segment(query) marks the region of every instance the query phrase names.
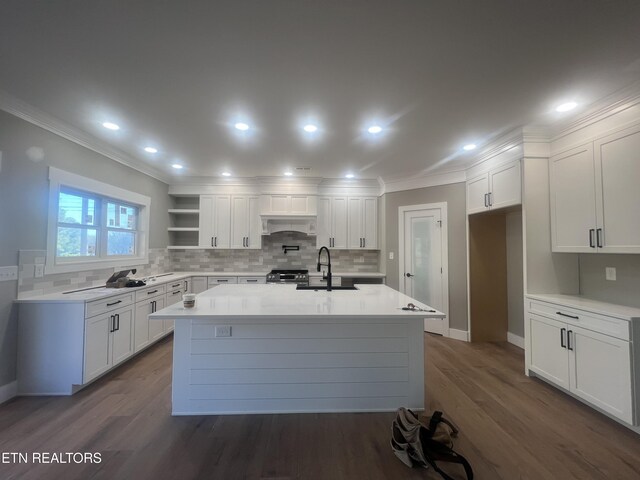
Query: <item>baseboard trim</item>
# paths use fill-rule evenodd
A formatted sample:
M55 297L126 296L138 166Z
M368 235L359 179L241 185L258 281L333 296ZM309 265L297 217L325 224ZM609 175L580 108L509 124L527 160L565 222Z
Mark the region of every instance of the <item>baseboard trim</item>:
M449 337L454 339L468 342L469 338L468 331L461 330L449 328Z
M13 381L13 382L0 386L0 404L4 403L17 395L18 388L17 387L17 381Z
M508 343L512 344L522 349L524 349L525 344L524 342L524 338L515 334L508 332L507 335L507 339Z

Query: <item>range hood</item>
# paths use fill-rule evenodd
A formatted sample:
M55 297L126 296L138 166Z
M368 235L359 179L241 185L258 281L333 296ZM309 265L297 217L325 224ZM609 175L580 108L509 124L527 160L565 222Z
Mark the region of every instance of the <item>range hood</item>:
M315 236L317 233L317 215L285 215L261 214L262 231L262 235L268 235L279 232L299 232Z

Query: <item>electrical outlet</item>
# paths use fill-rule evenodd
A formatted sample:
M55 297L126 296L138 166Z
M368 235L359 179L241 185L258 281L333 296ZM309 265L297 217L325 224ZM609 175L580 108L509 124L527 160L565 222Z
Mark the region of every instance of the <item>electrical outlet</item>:
M394 252L389 252L389 260L393 260L394 258Z
M614 267L606 267L605 271L606 273L606 280L612 281L616 281L616 268Z
M8 266L4 267L0 267L0 281L14 281L18 279L18 266Z
M34 267L34 277L37 278L41 278L44 276L44 272L45 266L44 264L36 264Z
M231 326L216 326L215 329L215 337L231 337Z

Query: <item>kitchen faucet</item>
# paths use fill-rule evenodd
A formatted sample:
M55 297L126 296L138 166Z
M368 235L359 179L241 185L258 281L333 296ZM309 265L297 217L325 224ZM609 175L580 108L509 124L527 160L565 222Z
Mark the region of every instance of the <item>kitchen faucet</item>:
M329 249L325 246L323 246L319 249L317 267L317 271L320 272L323 265L328 267L328 271L326 277L323 273L323 280L326 279L327 281L327 291L332 291L332 278L331 265L330 254ZM327 255L327 263L322 265L321 260L321 256L324 249Z

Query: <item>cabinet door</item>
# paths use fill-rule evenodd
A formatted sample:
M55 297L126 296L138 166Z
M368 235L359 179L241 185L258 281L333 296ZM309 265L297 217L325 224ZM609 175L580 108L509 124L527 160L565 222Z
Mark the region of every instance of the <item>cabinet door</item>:
M629 342L618 339L577 327L569 327L570 333L569 367L570 371L570 388L573 393L592 404L630 424L633 423L631 377L631 359Z
M162 320L149 320L149 342L152 343L157 340L163 336L165 332L164 321ZM156 302L155 312L165 308L165 297L157 297L154 301Z
M118 310L115 314L115 328L112 334L111 341L112 363L114 366L129 358L134 352L133 338L134 334L133 330L134 326L134 311L133 306L126 309Z
M603 253L640 253L640 221L638 221L638 212L640 212L640 189L638 185L640 178L640 126L617 133L599 141L595 142L595 149L597 208L597 223L600 237L599 251Z
M487 172L466 182L467 198L467 213L470 214L484 211L488 209L487 199L487 195L489 192L489 177Z
M214 248L230 248L231 240L231 197L227 195L215 195L214 214Z
M138 302L135 309L134 330L134 351L137 352L149 345L149 321L148 316L152 311L152 300L147 300L142 302Z
M204 292L208 289L208 281L207 277L192 277L191 282L191 292L196 294Z
M363 220L362 216L363 210L363 199L359 197L348 197L348 240L347 247L350 249L359 249L363 247Z
M592 144L588 144L550 158L550 201L551 217L552 251L557 252L595 252L596 204L594 161Z
M110 369L112 365L112 359L110 349L110 337L113 326L113 320L112 313L106 313L85 320L84 366L83 383L86 383Z
M249 229L248 204L248 197L233 196L231 200L232 215L231 216L231 236L230 247L234 249L239 249L246 248L246 239L248 236Z
M199 246L205 248L213 247L214 237L214 211L215 197L211 195L200 195L200 202L199 225Z
M377 243L378 235L378 212L377 207L378 201L377 197L369 197L363 199L363 247L369 249L377 249L378 247Z
M333 200L329 197L320 197L318 200L317 223L317 228L316 247L319 248L323 246L330 247L330 239L332 235L331 200Z
M260 215L260 200L258 196L248 198L248 223L249 227L248 238L248 248L255 249L262 249L262 227Z
M333 243L331 247L341 249L347 249L348 231L347 227L348 223L347 212L347 197L333 197L331 203L332 233Z
M566 335L567 325L554 320L529 314L531 357L530 370L563 388L569 390L569 376L568 351L566 348ZM564 342L565 347L561 346Z
M521 204L521 172L520 161L518 161L492 170L489 174L490 188L490 194L489 201L491 209L496 209Z

